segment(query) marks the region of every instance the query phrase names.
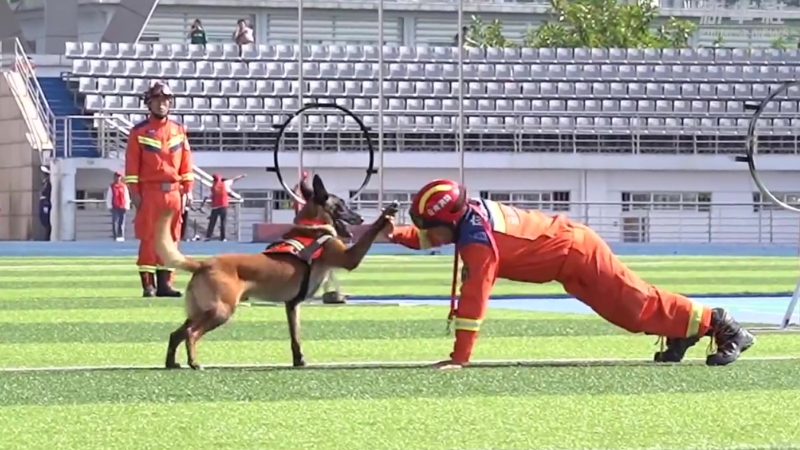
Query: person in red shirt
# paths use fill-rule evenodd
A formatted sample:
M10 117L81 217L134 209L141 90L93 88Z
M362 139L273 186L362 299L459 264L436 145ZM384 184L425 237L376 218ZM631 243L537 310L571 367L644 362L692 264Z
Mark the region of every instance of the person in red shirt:
M220 224L220 241L226 241L226 227L227 211L229 204L229 191L234 182L247 176L243 174L230 179L224 179L220 173L214 173L210 197L212 208L206 234L206 241L210 241L218 219ZM204 204L208 198L203 200Z
M458 368L468 363L487 309L491 289L498 278L531 283L560 282L565 290L609 322L633 333L642 333L666 337L666 348L654 355L655 362L680 362L687 350L706 335L716 342L717 352L707 356L706 364L714 366L732 363L755 342L754 336L739 325L725 309L704 306L685 297L648 284L620 261L602 238L587 226L573 222L563 215L550 216L537 211L523 210L485 199L469 199L463 186L451 180L434 180L422 188L414 197L409 212L415 226L389 227L385 233L391 241L413 249L422 249L453 243L463 263L462 282L457 308L450 313L455 322L455 344L449 360L436 364L440 368Z
M131 203L130 194L126 184L123 181L123 174L120 172L114 172L114 180L110 185L106 195L106 204L112 216L112 234L114 239L118 242L124 241L125 224L125 220L127 212L130 208Z
M166 209L173 209L172 238L179 241L182 211L186 200L190 202L194 177L186 127L168 117L173 97L171 89L162 82L154 82L144 95L144 101L150 113L149 118L137 124L131 129L126 149L125 166L125 181L129 188L132 203L136 209L134 224L136 235L140 242L137 261L144 297L180 297L182 293L172 288L172 270L163 266L163 262L156 253L154 245L155 235L153 226L161 213Z

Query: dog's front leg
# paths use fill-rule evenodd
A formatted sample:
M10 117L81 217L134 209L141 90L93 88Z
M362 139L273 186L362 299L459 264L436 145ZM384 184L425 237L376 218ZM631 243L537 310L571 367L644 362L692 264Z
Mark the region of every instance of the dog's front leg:
M286 302L285 307L290 337L293 362L293 367L301 367L305 366L304 355L303 357L299 336L299 306L300 302L297 301Z
M327 254L324 254L330 266L343 268L349 271L355 270L361 263L376 239L388 222L396 215L398 206L395 202L383 210L380 216L361 236L349 249L338 240L334 240L328 241L332 244L326 248Z

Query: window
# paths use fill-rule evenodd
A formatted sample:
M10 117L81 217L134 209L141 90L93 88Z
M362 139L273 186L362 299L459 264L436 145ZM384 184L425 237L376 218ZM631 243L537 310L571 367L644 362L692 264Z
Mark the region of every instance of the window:
M272 210L294 210L294 201L292 197L284 190L274 190L271 192L272 204Z
M491 200L506 203L522 209L533 209L545 211L560 211L562 212L570 210L570 191L536 192L495 192L481 191L481 197Z
M270 198L270 191L262 190L237 190L237 193L241 196L243 201L242 206L244 208L266 208L267 202Z
M621 192L622 211L641 210L683 211L709 212L711 208L712 194L707 192Z
M784 209L780 206L775 204L769 199L765 197L759 192L753 192L752 199L753 197L753 211L758 212L765 210L779 211ZM796 207L800 207L800 193L772 192L775 197L783 202Z

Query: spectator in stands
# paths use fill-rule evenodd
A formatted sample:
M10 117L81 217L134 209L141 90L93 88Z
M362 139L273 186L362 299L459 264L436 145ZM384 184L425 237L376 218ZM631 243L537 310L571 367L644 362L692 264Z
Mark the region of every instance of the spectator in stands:
M44 176L40 192L39 203L39 216L40 222L44 230L44 241L50 241L52 229L50 219L52 205L51 201L52 189L50 178L50 172L48 166L40 166Z
M130 209L131 202L129 190L123 180L123 174L120 172L115 172L113 181L108 188L106 195L106 202L107 208L111 211L112 223L112 234L116 242L124 242L126 212Z
M196 19L193 23L189 32L188 35L191 44L196 45L207 45L207 36L200 19Z
M245 45L254 44L254 33L252 28L245 19L241 19L237 22L237 26L233 34L233 39L235 43L239 46L239 55L242 56L242 47Z
M227 211L229 204L229 191L234 182L245 177L245 174L239 175L231 179L225 179L218 173L213 175L213 183L211 187L211 199L212 208L206 235L206 241L210 241L218 219L220 226L220 241L226 241L226 227Z

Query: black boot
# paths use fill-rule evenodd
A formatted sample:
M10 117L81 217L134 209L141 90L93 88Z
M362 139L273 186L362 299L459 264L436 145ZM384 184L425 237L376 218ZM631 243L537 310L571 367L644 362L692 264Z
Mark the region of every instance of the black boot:
M143 291L143 297L154 297L156 294L154 275L152 273L144 272L139 272L140 276L141 283Z
M182 297L182 292L172 289L172 272L165 270L157 270L156 275L157 284L156 297Z
M345 304L347 300L347 296L338 292L334 291L326 292L322 295L323 304Z
M691 336L693 337L681 338L668 338L666 341L666 348L662 351L656 352L654 355L654 361L660 363L679 363L684 357L689 348L690 348L700 341L700 336Z
M714 340L717 347L716 353L707 356L706 364L710 366L721 366L729 364L737 360L742 353L752 346L755 342L755 337L741 326L725 309L719 308L714 308L712 312L711 326Z

